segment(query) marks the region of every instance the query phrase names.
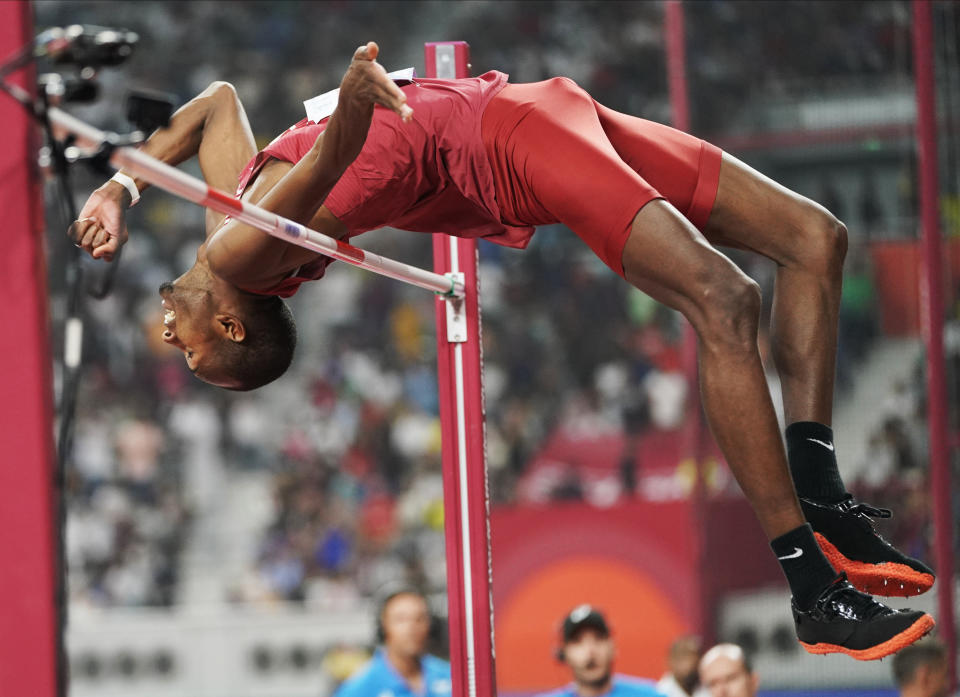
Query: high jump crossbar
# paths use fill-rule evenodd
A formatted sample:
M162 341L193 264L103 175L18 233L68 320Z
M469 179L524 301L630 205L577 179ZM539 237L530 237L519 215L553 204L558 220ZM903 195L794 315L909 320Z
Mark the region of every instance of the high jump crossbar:
M454 275L442 275L375 254L330 237L294 221L232 196L208 185L201 180L162 162L130 146L121 146L114 149L108 161L117 169L123 169L152 184L173 194L237 219L275 237L349 264L452 298L463 298L465 285ZM79 145L97 148L112 142L111 135L92 126L57 108L50 108L48 114L51 122L77 136Z

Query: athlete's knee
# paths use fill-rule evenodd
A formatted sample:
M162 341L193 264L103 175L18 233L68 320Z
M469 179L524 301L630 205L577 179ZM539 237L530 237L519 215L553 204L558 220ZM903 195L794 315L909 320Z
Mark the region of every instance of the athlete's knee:
M826 268L825 270L838 270L842 265L846 255L848 242L847 237L847 228L841 221L828 212L824 211L812 223L813 232L812 234L819 258Z
M847 227L827 210L812 202L805 207L801 224L805 264L813 271L826 274L837 273L841 270L847 251Z
M762 303L761 292L758 284L740 271L734 268L706 287L703 292L700 303L702 310L699 320L695 325L702 340L706 344L737 351L756 351L759 320Z

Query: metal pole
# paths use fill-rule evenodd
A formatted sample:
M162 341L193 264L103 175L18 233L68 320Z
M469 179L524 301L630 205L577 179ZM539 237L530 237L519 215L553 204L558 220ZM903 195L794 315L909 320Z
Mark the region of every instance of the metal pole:
M447 584L452 692L456 697L494 697L495 683L489 520L489 493L485 453L477 246L475 240L436 234L433 238L435 269L440 272L462 275L466 295L462 301L437 301L438 378L442 442L445 522L447 562ZM442 42L425 44L426 77L431 78L460 78L469 76L469 46L464 42Z
M956 684L957 656L957 640L953 604L954 576L952 546L952 494L947 423L947 397L943 338L944 308L941 259L943 254L940 231L936 104L933 56L932 8L929 0L913 0L913 51L917 113L918 181L922 237L923 274L922 279L921 323L927 350L927 399L930 446L930 486L933 505L935 560L938 575L937 594L939 634L948 647L951 690Z

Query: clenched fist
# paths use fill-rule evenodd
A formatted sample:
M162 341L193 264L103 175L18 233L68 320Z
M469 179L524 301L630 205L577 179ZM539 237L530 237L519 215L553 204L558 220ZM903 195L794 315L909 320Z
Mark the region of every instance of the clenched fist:
M110 262L119 249L129 238L124 214L130 202L130 194L124 186L111 180L93 192L80 211L78 220L74 221L68 229L68 235L77 247L82 249L96 259L101 258Z

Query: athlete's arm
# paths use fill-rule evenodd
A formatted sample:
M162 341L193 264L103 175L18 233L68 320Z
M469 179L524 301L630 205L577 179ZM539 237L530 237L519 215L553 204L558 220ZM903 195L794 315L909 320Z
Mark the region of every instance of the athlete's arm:
M391 109L406 121L413 113L406 103L406 97L376 61L378 46L372 42L357 49L341 84L338 105L325 130L304 157L284 173L261 198L249 199L261 207L306 225L322 217L322 204L343 173L361 151L377 104ZM291 261L299 248L235 219L230 219L208 240L206 258L212 272L238 286L252 290L268 283L295 266Z
M172 116L169 127L155 131L140 149L144 152L170 165L177 165L196 155L206 182L216 188L232 192L242 169L256 153L256 147L247 117L232 85L225 82L215 82L184 105ZM93 192L81 210L78 220L68 229L71 239L94 257L109 261L128 237L124 214L132 199L128 190L117 182L110 180ZM222 214L207 210L207 235L213 232L223 219ZM134 179L141 194L150 185L147 181Z

